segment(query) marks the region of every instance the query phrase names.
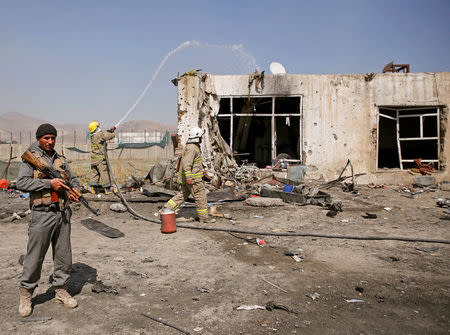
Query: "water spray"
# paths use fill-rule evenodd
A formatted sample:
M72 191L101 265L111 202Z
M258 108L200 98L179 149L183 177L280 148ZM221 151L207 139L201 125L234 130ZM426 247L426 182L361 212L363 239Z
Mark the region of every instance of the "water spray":
M194 40L192 41L186 41L181 44L176 48L172 50L168 53L164 57L155 71L151 79L146 86L136 101L129 109L125 114L115 125L116 129L120 125L135 108L149 90L153 82L158 75L162 68L170 57L180 51L186 48L191 46L230 49L241 54L245 57L249 59L249 65L253 68L258 69L255 58L249 53L245 51L242 44L228 45L218 45L214 44L202 43Z

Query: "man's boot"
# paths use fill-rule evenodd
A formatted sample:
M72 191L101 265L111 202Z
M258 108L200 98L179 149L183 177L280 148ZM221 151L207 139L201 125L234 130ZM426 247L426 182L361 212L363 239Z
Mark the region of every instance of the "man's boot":
M32 289L28 289L20 287L19 289L19 293L20 299L18 312L22 317L26 317L30 315L32 312L31 298L34 290Z
M55 287L55 302L59 303L63 303L65 307L73 308L77 307L77 302L67 291L66 285L62 285L64 286Z

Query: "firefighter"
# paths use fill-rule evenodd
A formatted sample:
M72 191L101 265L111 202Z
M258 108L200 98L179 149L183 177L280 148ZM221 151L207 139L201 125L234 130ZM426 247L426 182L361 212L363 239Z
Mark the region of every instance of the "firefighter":
M107 131L102 131L98 121L94 121L89 124L89 128L91 141L91 180L90 184L92 193L95 194L97 189L100 187L100 180L105 194L109 194L116 191L111 188L111 180L106 161L104 149L106 141L113 139L115 136L114 132L117 127L113 126Z
M190 128L188 140L178 164L177 173L177 181L180 186L180 192L167 202L163 207L178 210L182 203L191 195L194 197L198 218L201 223L212 223L216 221L213 218L209 217L207 203L206 191L204 183L202 179L204 172L203 174L202 158L200 148L201 139L203 134L203 130L197 127L195 127L191 129Z

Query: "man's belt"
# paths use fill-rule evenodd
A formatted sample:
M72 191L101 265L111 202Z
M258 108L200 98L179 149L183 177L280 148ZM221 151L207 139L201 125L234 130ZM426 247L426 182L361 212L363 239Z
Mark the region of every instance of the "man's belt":
M43 212L54 212L61 211L59 204L60 203L53 203L49 205L44 205L34 206L33 205L32 210Z

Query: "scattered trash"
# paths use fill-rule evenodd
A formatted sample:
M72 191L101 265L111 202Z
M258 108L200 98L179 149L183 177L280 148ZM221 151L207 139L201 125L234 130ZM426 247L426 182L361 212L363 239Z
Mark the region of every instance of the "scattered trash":
M298 314L297 312L291 310L287 307L283 305L275 303L274 301L268 301L266 304L266 310L271 311L275 310L273 309L278 309L283 310L289 313Z
M336 216L338 212L334 210L329 210L326 214L326 216L330 217L334 217Z
M349 299L345 301L348 303L364 303L364 300L358 299Z
M119 203L115 203L110 205L110 210L117 212L126 212L127 210L127 209L123 204Z
M264 239L256 238L256 243L260 246L265 246L266 244L265 240Z
M364 217L362 218L369 219L376 219L377 217L377 215L375 214L365 212L367 213L361 217Z
M203 329L203 327L195 327L193 330L193 331L198 332L202 331Z
M303 249L299 249L301 248L297 249L292 249L286 250L284 251L284 255L289 256L300 255L304 253Z
M391 211L392 208L388 207L384 207L384 210L389 211Z
M143 263L149 263L154 262L154 259L150 258L145 258L140 261Z
M141 293L140 296L143 297L147 295L145 293Z
M367 186L370 188L377 188L386 189L386 186L383 184L373 185L375 184L371 184Z
M253 218L264 218L264 216L260 215L254 215Z
M292 185L285 185L282 190L283 192L288 193L292 193L294 186Z
M355 288L356 291L362 293L364 292L364 288L361 286L357 285Z
M320 296L320 294L316 292L313 293L306 296L310 297L312 300L315 300L319 298Z
M21 199L28 199L30 195L30 193L22 193L20 196Z
M349 221L349 219L342 219L341 222L344 223L348 223Z
M439 198L438 200L437 198L437 203L436 203L439 207L444 208L450 208L450 199L446 198L448 199L443 199Z
M242 306L236 307L236 310L254 310L258 309L265 310L266 308L266 307L258 305L240 305Z
M286 250L284 251L284 255L292 257L296 262L300 262L303 260L301 256L299 255L303 254L303 250L301 249L289 249L291 250Z
M21 318L21 322L37 322L41 321L45 322L50 320L53 318L51 317L34 317L28 316L30 317L26 317L22 319Z
M181 332L182 333L186 334L190 334L191 333L178 327L170 323L163 320L161 319L163 318L157 318L147 314L143 313L140 314L148 318L165 325L175 329Z
M143 278L149 278L149 275L147 273L132 271L124 270L124 273L131 276L137 276Z
M124 233L119 230L115 228L113 228L97 220L89 218L90 219L87 219L81 220L81 224L88 229L96 232L104 236L111 238L115 238L124 237L125 235Z
M280 287L274 284L269 281L262 278L263 281L281 290L282 292L287 293L288 293L287 291Z
M420 251L427 252L433 252L439 250L439 247L433 246L435 247L415 247L415 249Z
M103 292L107 293L118 294L118 290L112 287L113 286L104 285L102 281L97 281L93 284L92 288L92 292L97 293Z
M146 253L142 251L136 251L135 254L138 255L143 255Z
M207 288L201 287L197 287L197 291L201 292L202 293L209 293L209 289Z
M296 255L292 255L291 257L297 262L302 262L303 260L300 256Z
M329 210L326 215L329 217L334 217L336 216L338 212L342 212L343 211L342 204L341 202L335 202L333 203L327 205L327 206Z

